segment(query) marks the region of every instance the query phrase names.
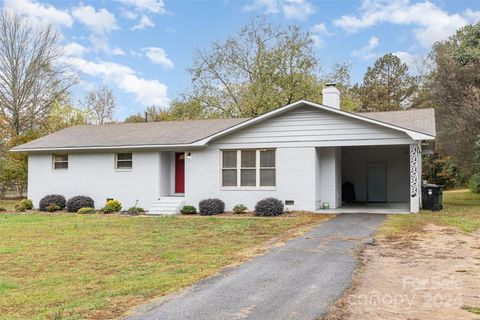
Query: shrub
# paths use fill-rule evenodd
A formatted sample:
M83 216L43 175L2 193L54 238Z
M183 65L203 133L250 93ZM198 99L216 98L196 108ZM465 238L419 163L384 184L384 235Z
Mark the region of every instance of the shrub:
M135 207L130 207L127 211L129 214L134 215L138 215L145 212L144 208L138 207L133 206Z
M61 207L55 204L50 204L46 207L46 211L51 212L60 211L61 209Z
M6 211L8 210L4 207L0 207L0 212Z
M96 212L94 208L90 207L84 207L80 208L77 212L77 213L82 214L92 214Z
M51 211L46 209L48 208L46 207L54 205L58 207L59 209L53 211L63 210L66 206L66 200L62 195L52 194L53 195L48 195L41 199L39 205L40 212L41 211Z
M422 180L426 180L430 183L444 185L445 189L448 189L464 187L467 181L465 176L460 169L456 164L450 157L436 154L434 155L430 155L424 156L422 163L423 167L422 172Z
M182 206L184 207L180 210L181 214L195 214L197 213L197 209L194 206L188 205L184 206Z
M468 182L468 186L471 191L475 193L480 193L480 174L478 173L473 175L472 175Z
M199 206L199 211L200 215L213 215L223 213L225 209L225 203L221 200L217 198L210 198L212 199L207 199L200 201Z
M101 210L104 213L110 213L117 212L121 211L122 207L121 202L117 200L109 200Z
M21 203L26 209L27 210L32 210L33 208L33 203L31 199L24 199L20 201L20 205Z
M14 207L16 212L25 212L27 209L26 205L24 203L20 202L21 203L17 203Z
M91 198L87 196L77 196L70 198L67 202L66 206L68 212L78 212L79 209L84 208L94 208L94 200Z
M258 216L275 216L279 215L283 213L284 207L283 202L275 198L270 197L272 198L268 198L261 200L256 204L255 209L255 214Z
M237 204L239 205L234 206L233 211L235 214L242 214L246 212L247 210L248 212L248 208L242 204Z

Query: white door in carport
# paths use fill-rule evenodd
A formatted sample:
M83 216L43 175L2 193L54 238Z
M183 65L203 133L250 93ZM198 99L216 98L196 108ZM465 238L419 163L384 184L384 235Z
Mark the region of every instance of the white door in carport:
M367 202L386 202L386 162L368 162L367 165Z

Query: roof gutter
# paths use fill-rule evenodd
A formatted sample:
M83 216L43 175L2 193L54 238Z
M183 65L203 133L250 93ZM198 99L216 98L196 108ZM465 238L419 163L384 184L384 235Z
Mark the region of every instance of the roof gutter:
M190 144L161 145L137 145L115 146L83 146L61 147L32 148L13 148L9 150L12 152L40 152L63 151L72 151L95 150L113 150L136 149L144 150L153 149L182 149L186 148L190 149L202 147L203 145L188 143Z

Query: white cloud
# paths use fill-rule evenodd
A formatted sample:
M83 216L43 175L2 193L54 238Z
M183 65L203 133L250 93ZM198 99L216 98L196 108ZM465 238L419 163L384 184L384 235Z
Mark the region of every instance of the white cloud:
M404 63L408 65L409 70L412 74L421 75L427 75L433 68L433 62L429 56L428 53L424 54L413 54L403 51L397 51L392 54L395 55Z
M275 14L282 13L286 19L290 19L305 20L311 15L315 12L314 6L309 2L305 0L254 0L254 1L244 6L244 11L251 11L264 10L266 14Z
M285 18L290 19L306 20L307 18L315 12L314 6L311 3L304 0L286 0L283 5L283 11Z
M69 57L82 57L84 53L88 51L88 49L83 46L82 45L75 42L71 42L63 46L63 48L64 56Z
M323 37L326 36L331 36L332 34L333 33L329 32L325 24L323 23L319 23L310 28L310 37L316 47L321 47L324 45L324 41Z
M363 0L359 16L353 16L345 15L334 21L334 25L339 27L350 33L375 26L382 23L391 23L399 25L408 25L414 27L413 32L419 43L426 48L430 48L436 41L440 41L446 39L458 29L470 23L473 23L480 16L480 12L468 10L462 14L450 14L429 1L425 1L417 3L412 3L408 0L379 1L367 0Z
M34 0L4 0L4 8L12 10L28 16L34 19L45 23L49 23L57 25L61 25L69 27L73 25L73 19L67 11L60 10L49 4L45 4Z
M409 70L413 70L415 67L416 62L417 58L416 55L403 51L396 51L398 52L393 52L392 54L398 57L404 63L409 67Z
M109 32L113 30L118 30L118 27L116 19L114 15L104 8L97 11L94 7L81 5L82 6L76 7L72 10L72 15L78 20L85 25L95 33L100 34L104 34Z
M132 20L137 18L139 14L136 12L128 10L124 8L121 8L120 11L122 16L123 16L128 19Z
M118 2L134 7L136 10L144 12L148 12L160 14L166 13L165 6L163 0L117 0Z
M91 6L85 6L82 4L78 7L73 8L72 15L91 30L92 32L89 37L89 39L92 45L92 50L96 52L104 52L109 55L125 55L125 53L120 47L110 47L107 34L114 30L119 30L115 16L107 10L103 8L98 10Z
M139 23L138 24L131 28L131 30L135 30L139 29L140 30L144 29L148 27L154 27L155 25L151 20L149 17L144 15L141 19Z
M107 36L103 35L91 34L89 38L90 42L91 42L93 47L93 51L98 52L104 52L108 54L109 55L125 55L125 53L121 48L117 47L111 48L108 42Z
M467 9L464 13L465 16L473 23L480 22L480 11L474 11L470 9Z
M278 4L279 0L254 0L253 2L248 4L244 6L244 10L246 11L250 11L265 10L266 15L267 14L275 14L279 13Z
M378 47L379 41L377 37L373 36L369 39L369 40L367 45L364 47L358 50L353 51L351 55L355 57L359 57L363 60L369 60L374 58L378 55L373 50Z
M156 47L151 47L147 48L142 49L144 50L146 55L152 63L161 65L165 68L170 69L168 68L173 68L174 66L173 62L169 59L164 49Z
M70 64L79 71L90 76L103 78L103 80L113 84L126 92L134 95L137 101L147 106L152 105L166 106L169 102L167 94L167 86L156 79L150 80L140 77L130 68L126 66L110 62L101 61L97 62L88 61L82 58L69 57L63 59L63 62Z

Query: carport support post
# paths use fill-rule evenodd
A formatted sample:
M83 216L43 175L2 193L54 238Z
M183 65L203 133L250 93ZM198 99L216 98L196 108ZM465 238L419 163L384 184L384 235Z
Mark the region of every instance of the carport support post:
M414 213L418 212L420 207L421 181L421 165L422 161L421 156L421 150L418 143L410 144L410 212Z

